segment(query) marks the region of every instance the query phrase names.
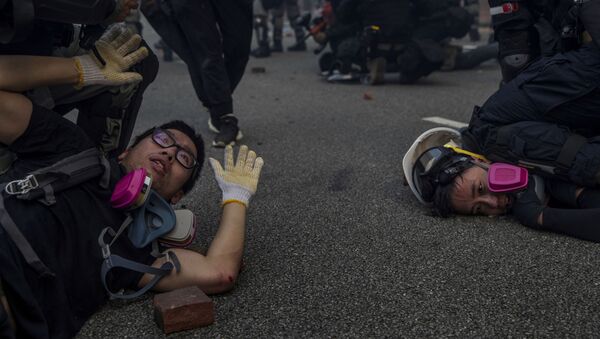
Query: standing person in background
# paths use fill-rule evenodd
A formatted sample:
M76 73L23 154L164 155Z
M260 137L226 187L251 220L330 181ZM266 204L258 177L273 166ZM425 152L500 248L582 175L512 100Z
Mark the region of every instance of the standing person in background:
M141 10L148 20L167 45L172 48L188 67L193 85L197 96L210 113L209 128L217 134L212 144L216 147L232 145L243 137L238 124L238 119L234 115L232 94L242 77L249 57L252 34L252 2L247 0L166 0L162 1L150 0L142 0Z
M271 49L269 41L269 33L268 18L269 10L282 5L284 0L253 0L253 23L256 34L256 38L258 46L251 51L252 56L259 58L269 57L271 54Z
M495 37L499 44L499 59L504 83L508 82L514 78L531 63L541 56L551 56L560 52L565 52L576 49L587 40L591 40L600 45L600 0L575 1L571 0L529 0L523 1L489 0L490 10Z
M473 22L469 31L469 35L470 41L475 42L480 40L481 38L479 31L480 22L479 17L479 13L480 9L479 0L463 0L463 6L472 16Z
M307 47L304 38L304 29L296 22L300 15L300 11L298 5L298 0L284 0L282 4L271 11L273 23L273 45L270 50L273 52L283 52L283 47L282 42L283 36L284 12L287 13L287 17L294 32L296 40L296 43L286 49L289 51L306 51Z

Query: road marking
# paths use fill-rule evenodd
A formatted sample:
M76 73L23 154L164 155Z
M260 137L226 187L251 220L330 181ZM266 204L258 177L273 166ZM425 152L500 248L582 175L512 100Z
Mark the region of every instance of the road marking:
M468 126L468 124L461 122L448 119L440 117L427 117L422 119L425 121L432 122L438 124L444 125L456 128L462 128Z

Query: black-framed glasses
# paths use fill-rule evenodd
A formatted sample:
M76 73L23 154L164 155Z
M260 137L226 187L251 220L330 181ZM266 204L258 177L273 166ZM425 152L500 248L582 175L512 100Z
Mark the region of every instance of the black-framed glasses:
M177 161L186 169L194 169L198 164L196 159L194 155L189 151L184 148L176 142L174 137L169 131L163 130L159 128L155 128L152 133L152 140L157 144L163 148L177 147L176 157Z

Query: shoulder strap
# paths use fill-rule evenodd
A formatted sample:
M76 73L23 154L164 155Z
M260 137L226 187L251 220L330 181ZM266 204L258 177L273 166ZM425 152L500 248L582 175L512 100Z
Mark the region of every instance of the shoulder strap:
M42 262L25 237L19 229L9 214L5 207L3 194L0 193L0 224L2 227L10 237L21 253L28 264L35 270L38 275L43 277L50 276L54 276L50 269Z
M0 224L15 244L28 264L41 276L54 276L50 269L43 263L13 220L6 209L4 201L5 198L15 197L26 200L32 200L44 197L41 201L48 205L56 203L54 193L73 186L103 174L100 183L103 187L108 187L110 173L108 161L96 148L91 148L60 161L50 166L35 171L22 179L0 184Z
M36 170L23 179L11 181L6 186L4 190L6 194L25 200L34 200L44 197L43 201L50 206L54 200L53 194L63 190L102 175L100 179L100 185L105 188L109 187L110 171L109 164L107 160L97 148L91 148L66 158L50 166ZM52 188L47 188L50 184Z

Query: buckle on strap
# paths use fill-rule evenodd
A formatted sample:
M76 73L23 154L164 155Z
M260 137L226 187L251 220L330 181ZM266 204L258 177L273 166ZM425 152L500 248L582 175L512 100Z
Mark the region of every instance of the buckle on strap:
M4 190L7 194L12 195L19 195L28 193L30 191L39 187L39 183L34 175L30 174L23 179L15 180L10 182L5 186Z
M493 16L503 14L508 14L516 12L520 9L520 7L518 3L505 3L500 6L492 7L490 9L490 15Z
M109 259L111 255L110 246L112 243L112 241L110 242L109 243L105 242L105 236L108 232L109 236L114 237L111 240L114 240L116 235L114 231L109 227L105 227L101 232L98 238L98 243L101 249L103 258L110 261Z

